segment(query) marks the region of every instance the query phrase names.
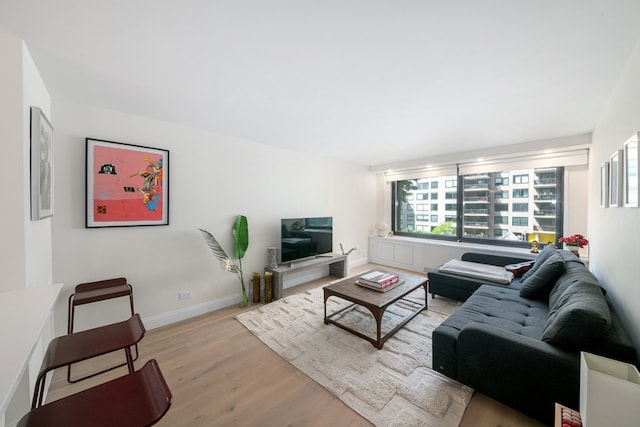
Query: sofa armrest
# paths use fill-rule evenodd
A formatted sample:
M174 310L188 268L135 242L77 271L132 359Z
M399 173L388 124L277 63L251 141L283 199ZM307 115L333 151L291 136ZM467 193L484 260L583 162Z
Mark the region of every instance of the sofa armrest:
M462 255L461 260L466 261L487 264L491 265L502 266L535 260L535 256L533 254L529 256L525 255L514 255L514 256L498 254L485 253L467 252Z
M457 346L458 364L457 369L459 381L524 413L551 425L553 419L554 403L558 402L572 408L577 408L579 397L579 354L560 349L535 338L531 338L485 324L475 323L464 326L458 337Z

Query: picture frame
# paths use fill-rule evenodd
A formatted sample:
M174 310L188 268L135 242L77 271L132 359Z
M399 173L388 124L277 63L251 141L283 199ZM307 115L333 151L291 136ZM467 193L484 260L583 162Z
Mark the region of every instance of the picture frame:
M606 208L609 204L609 162L604 162L600 167L600 206Z
M624 152L621 148L611 155L609 161L609 207L617 207L622 206L623 169L622 171Z
M639 203L640 189L639 191L638 161L640 152L639 149L639 145L640 133L637 133L626 141L624 145L623 180L624 187L623 194L624 207L638 207Z
M54 212L54 159L53 128L51 124L40 107L32 106L30 109L30 154L31 214L31 220L41 220L53 216Z
M90 138L86 138L86 228L140 226L169 225L169 150Z

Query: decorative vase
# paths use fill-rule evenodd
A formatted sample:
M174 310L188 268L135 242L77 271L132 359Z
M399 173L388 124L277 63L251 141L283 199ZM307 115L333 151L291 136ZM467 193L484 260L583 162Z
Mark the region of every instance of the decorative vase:
M268 262L269 268L273 269L277 268L277 248L275 247L269 247L268 249L267 247L268 253Z
M266 303L270 303L272 299L272 273L270 272L265 272L265 276L264 297L264 302Z
M256 272L254 272L252 276L253 288L253 296L252 300L254 304L260 302L260 280L261 282L260 274Z
M240 308L244 308L249 307L250 303L250 299L248 293L245 288L244 284L242 284L242 290L240 302Z

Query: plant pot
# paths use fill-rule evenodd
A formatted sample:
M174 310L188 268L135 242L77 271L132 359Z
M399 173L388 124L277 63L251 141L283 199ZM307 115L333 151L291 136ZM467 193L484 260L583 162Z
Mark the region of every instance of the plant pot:
M575 255L579 257L580 256L579 251L579 247L576 245L569 245L565 244L565 249L568 250Z

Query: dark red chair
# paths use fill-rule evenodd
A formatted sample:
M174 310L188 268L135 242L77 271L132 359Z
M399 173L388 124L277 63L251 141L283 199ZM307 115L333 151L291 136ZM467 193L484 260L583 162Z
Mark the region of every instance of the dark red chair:
M143 427L155 425L167 412L172 402L172 394L155 360L151 359L140 370L33 409L19 420L17 427Z
M137 312L129 320L66 335L53 339L48 346L36 381L32 403L32 409L41 405L45 386L46 374L52 370L78 362L119 350L124 350L126 362L130 373L134 371L133 359L130 347L135 345L144 337L146 330ZM111 367L84 377L83 379L95 376L113 369Z
M74 333L75 307L82 305L105 300L122 297L128 297L132 317L135 312L134 307L132 286L128 282L125 277L117 278L78 284L75 288L74 293L70 295L68 309L68 334ZM91 375L71 380L71 365L68 365L67 379L69 383L74 383L107 371L102 371ZM137 360L139 354L137 343L135 344L135 355L133 360ZM106 370L114 369L124 365L125 363L110 368Z

